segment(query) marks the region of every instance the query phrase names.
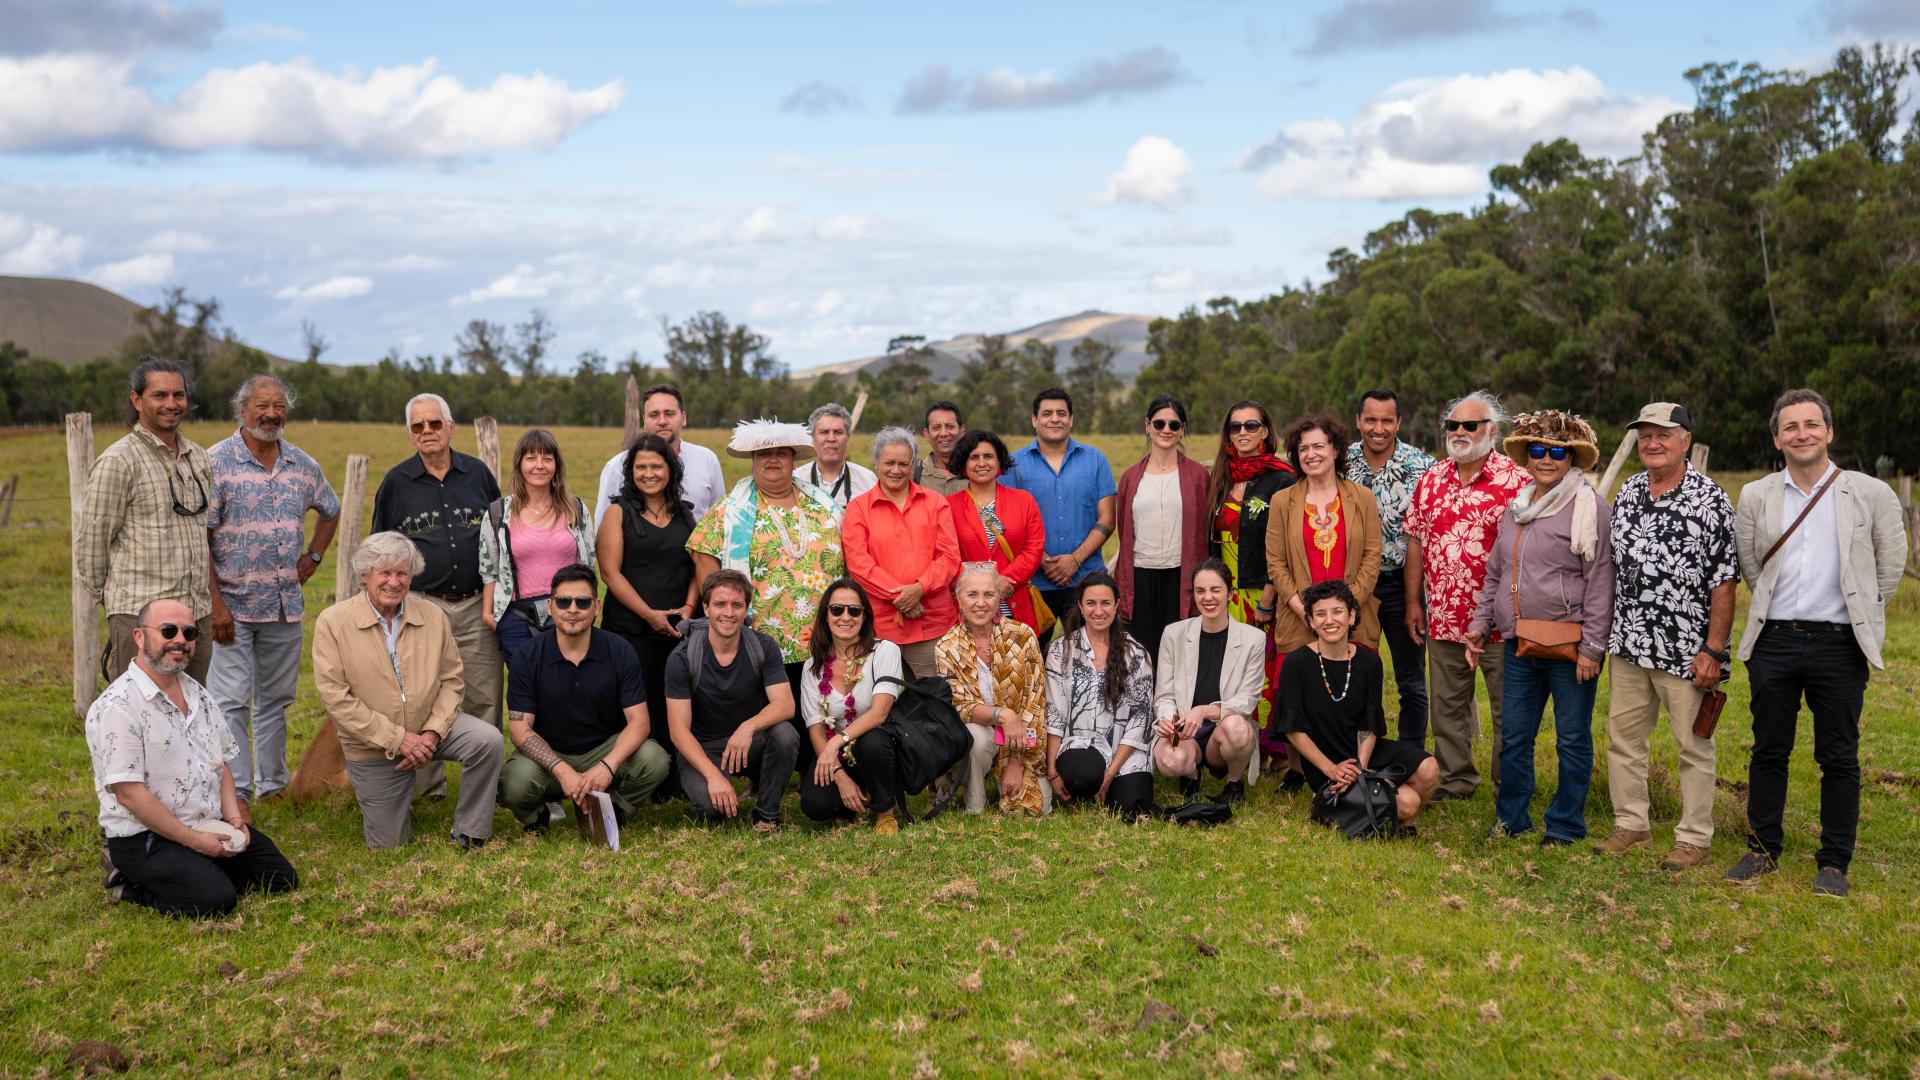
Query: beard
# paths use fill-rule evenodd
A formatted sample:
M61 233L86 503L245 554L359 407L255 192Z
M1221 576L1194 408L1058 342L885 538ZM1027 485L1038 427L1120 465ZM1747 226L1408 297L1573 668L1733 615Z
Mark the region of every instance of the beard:
M271 426L262 425L244 428L245 433L256 441L269 443L279 441L283 429L280 425Z
M142 654L148 664L155 672L168 676L177 676L186 670L190 663L191 652L189 648L175 643L163 643L159 648L152 650L143 649Z
M1488 457L1493 447L1494 437L1490 430L1486 435L1475 438L1463 446L1457 444L1455 440L1449 439L1447 445L1447 452L1449 459L1458 464L1470 463Z

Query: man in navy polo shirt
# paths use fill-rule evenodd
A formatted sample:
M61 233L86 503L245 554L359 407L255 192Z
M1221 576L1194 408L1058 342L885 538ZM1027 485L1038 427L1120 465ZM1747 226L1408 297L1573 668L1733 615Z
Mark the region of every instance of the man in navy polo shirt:
M528 643L522 661L509 670L509 734L516 753L504 763L500 778L500 801L527 830L542 830L550 824L549 802L566 796L588 814L593 791L606 791L612 799L618 821L628 821L668 774L669 760L661 746L648 738L649 719L641 667L635 650L620 636L596 629L598 582L592 568L577 563L560 569L553 577L549 606L554 626Z
M1085 575L1105 568L1100 548L1115 529L1117 489L1109 462L1099 450L1071 438L1073 423L1073 401L1067 390L1055 387L1041 391L1034 399L1032 420L1036 441L1012 455L1012 469L1001 482L1028 492L1038 504L1045 530L1044 556L1033 582L1056 617L1062 616L1074 597L1074 590Z

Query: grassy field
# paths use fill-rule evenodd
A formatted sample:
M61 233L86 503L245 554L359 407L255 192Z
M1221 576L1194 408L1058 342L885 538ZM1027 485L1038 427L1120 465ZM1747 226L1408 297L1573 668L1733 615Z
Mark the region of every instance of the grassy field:
M469 855L444 842L452 804L420 806L416 843L398 852L367 853L348 795L303 810L269 802L257 814L304 876L298 893L244 902L235 917L211 923L174 922L105 899L85 742L69 707L69 566L64 452L58 433L0 433L0 474L22 477L12 526L0 532L0 758L0 900L15 921L0 980L0 1076L73 1073L67 1054L82 1039L114 1043L143 1071L193 1075L686 1074L742 1075L1179 1075L1920 1076L1920 840L1915 783L1920 774L1920 596L1909 583L1890 612L1889 669L1871 681L1863 726L1864 799L1851 901L1816 901L1810 894L1818 786L1804 735L1792 779L1784 871L1749 891L1722 886L1717 875L1741 850L1748 686L1737 677L1722 734L1714 868L1679 878L1655 870L1678 812L1670 740L1655 737L1655 845L1624 860L1485 839L1489 795L1431 810L1416 841L1349 845L1307 822L1306 807L1262 784L1232 824L1209 832L1124 824L1080 810L1035 823L953 815L882 841L858 829L790 828L776 837L693 825L668 805L631 829L623 853L591 852L569 833L523 839L503 814L497 843ZM372 481L409 451L401 428L297 423L288 432L338 480L348 451L372 455ZM619 439L616 430L558 431L587 485ZM322 719L306 675L291 720L296 755ZM1611 819L1603 767L1589 805L1591 829L1603 836ZM310 619L333 594L331 559L307 588ZM1123 464L1141 452L1138 437L1098 441ZM1542 740L1539 769L1551 785L1551 740ZM207 444L228 430L208 423L190 433ZM1604 761L1605 687L1595 729Z

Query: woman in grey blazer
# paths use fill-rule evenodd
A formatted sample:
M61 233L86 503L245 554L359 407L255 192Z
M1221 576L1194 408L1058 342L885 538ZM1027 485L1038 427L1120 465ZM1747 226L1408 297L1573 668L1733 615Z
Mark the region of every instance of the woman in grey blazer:
M1257 780L1256 734L1253 717L1265 690L1265 636L1259 629L1233 620L1229 608L1233 587L1233 572L1220 560L1208 559L1195 569L1192 580L1193 607L1200 615L1168 626L1164 634L1156 668L1155 724L1151 755L1157 772L1181 778L1181 792L1189 798L1199 795L1199 770L1203 766L1226 781L1219 798L1231 802L1243 799L1246 783Z

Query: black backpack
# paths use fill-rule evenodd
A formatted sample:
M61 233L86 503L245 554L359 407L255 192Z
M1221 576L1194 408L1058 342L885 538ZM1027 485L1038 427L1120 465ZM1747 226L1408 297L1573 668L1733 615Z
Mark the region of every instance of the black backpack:
M708 634L708 621L705 617L683 621L680 626L683 637L681 647L685 650L689 682L689 700L697 692L704 665L704 658L709 649ZM742 626L740 633L740 652L736 654L736 660L744 655L750 671L757 677L764 660L760 635L751 626Z
M896 684L896 699L881 730L893 740L897 768L903 792L916 795L951 770L972 748L972 738L953 703L951 688L946 679L938 676L896 679L889 676L876 680L876 693L882 683Z

